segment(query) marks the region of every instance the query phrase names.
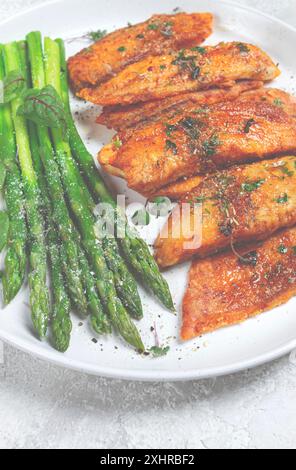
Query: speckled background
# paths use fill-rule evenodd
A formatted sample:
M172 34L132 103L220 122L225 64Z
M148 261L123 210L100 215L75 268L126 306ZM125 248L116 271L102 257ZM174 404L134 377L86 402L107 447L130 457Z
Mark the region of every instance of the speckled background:
M201 449L210 448L290 448L296 448L296 408L295 403L296 381L296 354L260 368L229 377L190 383L146 384L101 379L61 369L35 359L8 346L4 346L4 363L0 367L0 448L95 448L99 449L136 448L160 449L167 448L183 449L190 448ZM296 24L296 0L237 0L237 3L253 6ZM19 12L22 8L41 3L45 0L0 0L0 20ZM2 352L0 344L0 363Z

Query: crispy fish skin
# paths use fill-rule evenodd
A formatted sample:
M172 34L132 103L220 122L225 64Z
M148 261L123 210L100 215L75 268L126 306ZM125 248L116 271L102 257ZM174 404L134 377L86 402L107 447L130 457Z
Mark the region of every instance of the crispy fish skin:
M154 194L161 188L182 178L212 173L217 170L234 165L269 158L283 154L293 154L296 150L296 126L295 119L287 115L282 108L264 101L257 102L253 99L245 102L230 102L222 103L201 109L199 113L182 113L169 120L149 124L133 132L120 132L112 143L104 147L99 154L99 161L106 170L113 174L117 174L126 179L128 186L144 195ZM116 143L120 142L120 147Z
M179 94L208 89L214 86L220 87L231 86L238 80L244 80L269 81L277 77L280 73L278 68L267 54L254 45L232 42L230 43L221 43L216 46L210 46L196 50L188 49L157 57L151 56L127 67L116 76L97 88L80 90L79 96L91 102L105 106L126 105L146 101L161 99Z
M260 88L264 85L262 81L246 81L239 82L230 88L215 88L203 91L182 94L160 100L153 101L126 106L110 107L104 108L102 113L97 119L97 123L118 131L133 127L133 128L149 121L155 121L166 116L169 117L176 113L176 108L179 113L185 108L188 112L198 108L199 106L210 105L225 101L229 101L237 99L241 94L254 89Z
M143 59L148 55L159 55L171 50L177 50L182 48L196 46L202 43L212 32L213 15L209 13L196 13L192 14L181 13L174 15L154 15L146 22L123 28L109 34L89 48L85 49L69 59L68 64L69 74L72 85L76 91L82 88L95 86L109 79L128 65Z
M269 88L260 88L262 89L254 90L242 94L237 98L241 101L249 101L249 100L269 102L280 107L288 114L292 117L296 118L296 98L288 93L279 89ZM164 187L159 190L156 195L161 196L165 196L173 200L177 201L183 198L191 191L201 183L203 177L195 176L196 177L181 179L181 180Z
M239 244L263 240L267 238L279 229L291 227L296 224L296 157L292 156L233 168L219 172L211 177L205 178L201 184L178 205L160 234L155 244L155 257L160 267L168 267L182 262L195 256L201 258L211 255L228 248L234 244ZM199 203L201 212L199 218L194 219L194 210ZM181 219L180 231L175 223Z
M192 266L190 273L189 285L183 301L183 323L181 331L181 339L187 340L221 328L245 321L249 318L267 311L287 302L291 298L296 295L296 258L295 254L296 238L296 228L292 228L276 234L255 249L250 247L239 251L248 260L253 259L253 264L247 264L241 260L233 253L221 254L205 260L195 261Z

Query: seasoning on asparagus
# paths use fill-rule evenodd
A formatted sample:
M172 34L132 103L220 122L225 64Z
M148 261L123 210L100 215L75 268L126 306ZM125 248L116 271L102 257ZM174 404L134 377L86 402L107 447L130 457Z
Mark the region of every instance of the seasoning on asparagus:
M63 101L67 112L68 127L70 144L75 158L86 176L91 189L98 202L102 202L110 204L116 211L115 221L118 226L127 223L123 214L118 212L116 203L99 174L96 167L92 156L88 151L79 135L74 123L71 112L69 102L69 93L67 71L67 66L65 57L64 44L62 40L58 39L57 43L60 49L61 65L61 89ZM156 262L151 254L147 245L139 236L135 229L127 225L126 236L119 240L124 254L128 262L140 277L144 284L148 286L160 301L170 310L175 310L170 291L167 283L160 272Z

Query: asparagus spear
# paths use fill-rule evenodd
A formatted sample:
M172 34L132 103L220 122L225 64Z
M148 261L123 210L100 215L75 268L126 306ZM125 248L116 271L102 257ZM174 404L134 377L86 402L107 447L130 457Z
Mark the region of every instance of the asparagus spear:
M65 352L69 348L72 328L72 324L70 316L70 312L71 306L67 291L64 283L63 270L63 264L67 264L67 260L63 258L62 254L59 247L59 240L53 219L51 202L48 196L48 190L43 168L39 153L39 145L36 126L30 122L29 127L30 140L32 156L35 170L38 177L39 186L42 194L41 209L46 222L47 230L47 244L51 270L51 276L53 295L53 315L51 329L52 327L53 342L56 349L61 352Z
M53 211L53 215L62 237L63 243L62 247L66 254L64 257L70 265L65 262L63 264L68 281L68 285L75 287L75 283L69 279L69 273L72 277L77 272L83 280L88 303L92 316L92 324L95 325L95 331L100 334L110 333L110 324L102 306L95 287L95 282L92 275L86 258L80 245L81 243L79 235L71 220L64 197L63 189L60 177L59 170L54 158L47 129L38 126L40 143L42 141L42 150L41 155L47 177L48 184L52 197ZM27 38L28 42L31 65L32 81L34 85L43 88L45 85L44 64L43 66L41 37L40 33L30 33ZM76 294L71 288L72 293L71 297L78 297L83 299L84 295L79 284L79 278L77 278L77 290ZM85 306L80 306L79 310L86 313Z
M77 181L74 162L68 144L64 141L60 132L53 129L52 131L53 139L57 154L58 161L60 165L64 186L67 192L70 205L75 216L81 232L84 246L98 278L97 283L97 287L103 303L107 310L113 324L118 331L127 342L139 350L144 352L144 347L139 333L117 295L115 287L113 274L109 270L104 257L104 252L100 240L96 239L93 220L93 216L85 204L77 185ZM59 83L59 76L53 79L47 78L47 84L56 85L57 92L60 90ZM60 51L57 46L55 54ZM48 55L46 60L52 62ZM54 66L51 70L55 70Z
M6 176L4 188L4 196L7 208L7 212L9 217L9 226L8 247L5 259L5 270L2 276L3 295L5 304L10 303L19 291L24 281L26 266L26 248L27 232L24 212L24 202L21 177L16 158L17 152L14 134L13 124L9 105L2 105L0 108L0 159L6 171ZM0 80L3 79L5 74L2 56L3 46L0 44Z
M46 284L47 264L46 247L45 242L43 221L40 212L40 196L37 178L33 167L28 132L25 120L20 116L16 114L21 102L20 98L16 98L11 103L11 109L18 148L18 154L24 188L26 210L30 236L29 245L30 270L29 275L30 298L32 318L33 324L41 340L46 336L50 314L49 295L48 289ZM22 69L18 48L16 43L11 43L4 46L4 61L6 72Z
M135 280L129 271L120 253L116 241L106 236L103 241L103 245L106 261L109 269L113 272L115 285L118 294L123 304L131 315L137 319L141 319L143 315L141 300L138 291L137 285ZM46 75L48 83L55 87L57 91L61 93L60 75L56 70L60 70L59 53L59 48L57 44L49 38L45 38L45 50L46 64L50 64L50 67L45 66ZM83 179L79 186L84 196L84 201L92 214L95 208L95 204ZM72 158L71 150L67 144L66 150L73 169L77 170L76 165Z
M59 44L61 59L61 75L62 95L64 104L67 111L68 126L70 134L70 143L74 156L81 167L86 176L91 189L97 200L110 204L117 212L116 217L118 226L126 223L124 215L117 210L116 202L106 187L96 168L93 158L86 148L76 129L72 116L69 103L69 95L67 71L67 66L65 57L64 42L60 39L55 40ZM151 254L147 245L139 236L135 229L127 226L126 236L120 239L121 246L127 260L135 271L143 281L169 310L174 311L175 309L169 289L168 285L160 272L156 262Z
M63 243L63 268L66 276L67 284L73 304L82 315L87 315L88 306L83 287L78 257L79 248L73 238L74 233L74 229L64 197L64 193L60 179L59 171L54 158L52 146L48 131L45 127L38 125L37 129L40 145L40 154L47 177L47 182L52 202L53 217ZM34 39L34 34L28 34L28 41L32 80L33 86L43 88L45 79L44 72L43 61L39 61L40 55L32 57L32 40L35 48Z

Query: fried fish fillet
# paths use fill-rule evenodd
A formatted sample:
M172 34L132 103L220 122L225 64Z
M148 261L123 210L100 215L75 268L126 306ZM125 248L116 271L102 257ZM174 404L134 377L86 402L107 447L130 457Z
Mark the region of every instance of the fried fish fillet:
M296 294L296 228L292 228L276 234L266 241L260 247L249 247L239 251L243 258L239 258L233 253L223 254L204 260L194 261L190 273L189 285L183 303L183 323L180 337L185 341L223 327L235 324L285 303Z
M70 79L74 89L78 90L85 87L92 87L101 83L112 77L128 65L143 59L147 56L164 54L169 51L200 45L212 32L213 15L209 13L198 13L192 14L181 13L174 15L154 15L148 21L118 30L106 36L92 46L82 51L69 59L68 64Z
M215 86L219 87L232 86L239 80L269 81L277 77L280 73L278 68L267 54L257 47L253 45L234 42L199 48L195 48L183 50L169 54L155 57L151 56L127 67L116 76L100 86L92 89L84 89L79 92L79 96L91 102L105 106L124 105L165 98L183 93L204 90Z
M255 90L241 94L238 99L241 101L247 101L251 99L255 101L266 101L274 104L280 107L288 114L292 117L296 118L296 98L284 91L277 89L262 88L262 89ZM164 196L177 201L183 198L191 191L201 183L203 177L195 176L196 177L182 179L170 185L164 187L159 190L156 195L159 196Z
M226 249L232 245L256 241L265 239L281 228L287 228L296 224L296 156L290 156L283 158L236 167L219 172L212 176L207 178L176 207L155 243L155 256L160 267L167 267L177 264L194 256L204 257Z
M104 108L102 113L97 119L97 123L118 131L137 126L148 121L155 121L166 116L169 117L175 114L176 110L180 113L185 107L187 111L193 111L201 106L214 104L225 101L229 101L237 99L241 94L251 90L260 88L264 85L262 81L252 81L244 80L229 88L214 88L207 90L182 94L158 100L126 106L110 107Z
M222 103L208 107L202 108L195 112L188 113L184 112L171 119L148 124L133 132L128 131L119 133L115 138L112 143L104 147L99 154L99 161L108 173L125 178L129 187L144 195L148 196L157 192L162 188L182 178L207 174L237 164L269 158L283 154L293 154L296 150L296 122L294 118L289 116L281 107L261 100L250 99L242 102L238 101Z

